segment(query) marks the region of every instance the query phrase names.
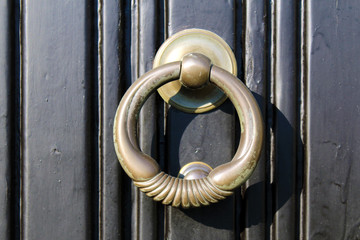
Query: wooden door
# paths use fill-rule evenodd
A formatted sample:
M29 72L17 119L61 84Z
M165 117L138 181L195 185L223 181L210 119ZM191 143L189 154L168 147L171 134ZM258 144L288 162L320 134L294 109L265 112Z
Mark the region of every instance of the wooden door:
M0 3L0 239L273 239L360 239L360 126L360 47L360 4L357 0L341 1L310 0L246 1L182 1L168 0L151 1L101 0L95 1L7 0ZM151 68L155 53L164 40L175 33L188 28L200 28L212 31L222 37L232 48L237 58L240 79L244 81L256 98L262 111L265 125L265 146L255 173L230 199L208 207L185 210L164 206L151 200L136 189L121 168L116 158L112 137L113 119L119 100L131 83ZM142 150L156 158L163 169L175 176L182 165L195 160L208 162L212 167L230 161L240 137L239 126L232 104L228 101L216 110L203 114L186 114L164 104L155 93L143 107L140 119L140 143Z

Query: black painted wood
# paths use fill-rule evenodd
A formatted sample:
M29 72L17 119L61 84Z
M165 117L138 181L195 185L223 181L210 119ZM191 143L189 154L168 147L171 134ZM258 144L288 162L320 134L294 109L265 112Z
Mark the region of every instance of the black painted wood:
M154 1L139 1L135 7L136 11L137 23L133 28L137 35L136 37L137 43L135 51L132 55L134 60L133 65L136 65L136 79L148 71L152 69L153 59L155 55L158 38L157 34L158 30L157 13L157 1L153 0ZM158 159L157 148L158 148L157 139L157 119L158 105L156 102L156 92L147 101L144 105L140 113L139 120L139 144L142 151L156 159ZM136 239L145 239L143 240L157 239L159 234L158 231L158 225L157 208L158 204L137 189L138 195L138 201L136 205L138 213L138 235Z
M96 5L83 1L50 1L32 0L22 2L22 89L23 93L22 104L22 207L21 211L22 227L22 239L87 239L95 237L98 233L98 203L97 184L98 176L97 167L98 163L97 96L97 58Z
M273 222L272 235L273 239L296 239L298 224L296 220L297 205L296 192L296 181L297 151L296 153L298 131L297 126L297 88L298 90L297 58L298 44L297 39L298 35L297 30L297 1L291 1L285 0L274 2L272 19L273 23L272 40L272 51L271 68L273 98L272 101L274 145L274 158L272 168L273 173L272 182L273 196L272 198L274 209L272 209L273 217Z
M279 1L268 2L246 1L242 3L230 1L116 1L105 0L97 1L0 1L0 239L23 239L356 239L360 237L359 227L360 165L358 160L360 138L359 75L358 65L360 30L359 22L360 4L356 0L328 2L322 1ZM152 59L163 37L191 27L204 28L215 32L225 39L234 50L238 59L239 75L253 92L258 101L267 126L265 149L255 173L234 197L213 206L197 209L181 210L155 203L131 186L131 182L121 169L114 152L112 138L113 119L117 105L126 88L138 77L152 68ZM139 141L142 149L160 161L160 165L175 176L182 165L198 159L214 166L230 160L236 148L238 127L231 103L227 102L217 110L199 115L182 113L172 108L164 108L161 100L153 95L146 104L140 116ZM303 140L306 152L302 155Z
M132 61L131 56L132 50L131 46L133 41L135 41L132 35L132 2L128 1L122 1L121 5L123 9L123 14L121 18L122 25L122 32L120 36L122 40L121 66L123 67L120 76L119 83L122 88L120 92L122 97L126 90L131 84L132 80ZM121 195L121 206L118 207L122 210L121 223L121 227L122 239L131 239L132 233L133 235L132 229L134 229L134 225L137 227L136 217L134 221L133 216L134 189L131 184L131 180L129 178L123 170L121 170L121 183L120 187Z
M177 175L181 167L190 162L195 161L203 161L214 167L231 160L235 147L235 132L234 111L229 100L218 109L206 114L187 114L172 108L169 109L167 123L168 157L167 161L170 174ZM165 238L170 239L235 239L235 198L231 197L226 201L220 203L213 206L197 209L184 210L168 207L167 212L166 226L167 226ZM167 33L170 36L179 31L189 28L199 28L209 30L214 32L223 38L230 46L234 48L235 36L235 1L224 2L214 1L168 1L167 10Z
M102 43L99 45L100 83L100 113L99 117L100 121L99 125L101 129L100 148L100 189L101 196L100 199L100 231L99 233L100 239L121 239L124 235L122 229L122 217L124 213L122 206L122 195L126 191L123 191L121 177L122 171L114 150L113 137L113 125L114 117L121 94L125 85L126 77L120 78L125 70L124 62L125 58L124 39L123 35L125 32L124 25L124 7L120 1L116 1L104 0L99 6L100 11L99 26L99 39Z
M16 189L14 183L15 179L13 174L16 160L14 155L15 119L15 110L16 106L15 102L16 98L15 93L15 82L17 81L14 69L15 65L14 59L15 53L15 41L16 41L14 32L15 28L15 18L14 14L15 4L8 1L1 1L0 4L0 104L0 187L0 239L13 239L16 229L14 218L16 213L14 210L16 206L16 202L14 198L15 191Z
M266 44L267 34L267 5L263 2L250 0L245 2L244 10L244 36L245 40L244 45L245 56L244 67L244 79L247 86L253 93L261 109L265 125L267 122L266 108L267 98L267 48ZM255 171L251 177L246 183L243 189L244 195L244 202L243 211L245 215L243 220L244 224L241 228L243 239L264 239L269 230L266 227L266 186L268 182L266 167L269 164L267 150L269 146L266 137L265 139L264 150Z
M306 67L305 72L307 80L307 140L306 147L307 161L306 176L307 180L306 189L306 211L307 217L305 239L360 239L360 187L360 163L359 159L360 149L360 97L359 93L360 81L359 55L360 23L359 19L360 7L360 1L352 1L337 1L330 3L323 1L312 1L307 3L306 8Z

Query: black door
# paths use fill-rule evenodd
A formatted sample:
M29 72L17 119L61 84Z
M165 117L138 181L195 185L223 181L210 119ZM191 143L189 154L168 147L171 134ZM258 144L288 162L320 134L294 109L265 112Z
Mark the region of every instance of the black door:
M283 0L275 1L174 1L130 1L108 0L90 1L8 0L0 3L0 239L313 239L360 239L360 160L360 59L360 1ZM114 114L121 97L134 80L152 68L152 62L158 48L165 39L177 32L189 28L199 28L209 30L221 36L234 51L238 64L238 77L245 82L256 98L262 111L265 125L265 147L255 173L232 197L213 206L185 210L164 206L150 199L136 189L121 168L114 151L112 132ZM239 124L231 102L227 101L217 109L205 114L186 114L167 105L155 93L143 107L139 122L141 149L158 160L161 168L176 176L181 166L192 161L203 161L214 167L231 160L240 138Z

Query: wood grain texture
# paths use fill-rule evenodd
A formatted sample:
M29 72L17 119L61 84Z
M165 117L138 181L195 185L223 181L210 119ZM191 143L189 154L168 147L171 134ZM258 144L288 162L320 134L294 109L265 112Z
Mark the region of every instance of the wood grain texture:
M244 68L244 79L247 86L253 93L261 109L265 125L266 127L267 119L266 111L267 97L267 47L266 43L267 33L267 4L263 1L246 1L244 8L244 32L245 36L244 49L245 53ZM244 239L264 239L268 232L266 228L266 186L268 182L266 166L270 163L266 149L269 147L267 139L265 137L265 146L257 166L251 177L246 183L244 189L244 204L243 208L244 216L242 230Z
M100 66L101 81L100 104L101 109L100 116L101 138L100 152L101 170L100 187L101 185L100 224L100 239L122 239L123 235L122 228L122 217L124 212L122 208L122 194L126 193L122 190L121 169L114 150L113 137L113 126L114 116L126 79L123 72L125 71L124 60L125 51L123 47L124 45L124 39L123 34L125 33L124 24L124 7L120 1L104 0L99 7L101 16L99 40L100 44L100 58L99 62Z
M298 231L297 229L298 225L296 221L297 204L296 193L296 186L297 176L296 172L297 160L297 136L299 132L297 128L297 102L298 94L297 53L298 49L297 34L297 1L275 1L273 4L273 20L272 59L273 106L273 117L274 151L273 180L272 184L273 194L273 211L274 216L272 237L275 239L295 239Z
M172 108L169 108L166 131L168 144L167 155L168 171L171 175L176 176L183 165L193 161L203 161L214 167L226 162L230 161L234 153L235 145L234 134L234 111L231 103L228 101L218 109L204 114L187 114ZM166 231L165 239L234 239L235 235L235 206L234 197L231 197L226 200L212 206L196 209L183 210L170 207L167 208ZM215 1L167 1L167 12L168 20L166 26L168 35L170 36L179 31L189 28L199 28L212 31L220 36L233 48L235 40L235 3L232 1L223 2ZM217 220L222 218L222 222Z
M97 65L96 61L97 51L95 28L97 24L96 15L96 6L84 1L52 1L33 0L23 1L22 30L23 56L22 62L23 66L22 87L23 91L22 120L22 216L22 239L87 239L95 237L98 233L97 224L98 220L97 191L97 169L98 162L97 149L98 131L96 126L97 122Z
M360 81L359 55L360 23L359 19L360 7L360 1L335 1L331 3L324 1L311 1L307 3L306 9L307 13L306 21L306 62L307 94L306 98L307 104L307 140L306 147L307 161L306 210L307 218L305 239L358 239L360 235L360 187L360 163L359 159L360 149L360 99L359 95Z

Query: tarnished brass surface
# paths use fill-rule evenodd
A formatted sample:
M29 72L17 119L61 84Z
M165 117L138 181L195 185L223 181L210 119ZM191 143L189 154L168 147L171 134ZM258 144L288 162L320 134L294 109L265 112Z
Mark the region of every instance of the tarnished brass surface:
M213 169L207 164L203 162L201 162L195 161L197 162L192 162L187 164L180 169L179 173L179 177L189 180L192 179L198 179L206 177Z
M205 56L201 54L195 53L191 53L186 55L182 58L182 62L180 78L179 80L182 85L188 88L193 89L198 89L206 86L209 82L210 74L211 60Z
M208 176L197 179L179 179L162 172L156 161L149 156L141 152L138 145L136 133L137 127L137 117L142 105L154 90L168 82L180 78L181 61L174 63L166 64L150 71L137 80L127 91L120 103L115 117L114 128L114 142L117 155L122 166L127 174L133 179L136 186L156 200L168 204L185 207L205 205L222 199L231 194L233 189L239 186L247 180L256 167L263 144L263 121L257 104L251 93L241 81L225 70L213 65L210 72L210 81L224 91L233 103L237 111L241 126L241 137L239 146L232 160L228 163L219 166L210 171Z
M210 81L215 84L224 91L232 102L238 114L241 127L241 137L239 146L232 160L228 163L216 167L208 176L213 183L222 190L231 190L237 187L246 181L250 176L254 170L258 162L263 143L263 120L259 108L255 99L252 94L242 82L230 73L216 66L212 66Z
M214 33L206 30L198 29L186 29L175 34L166 40L159 49L154 59L153 67L155 68L163 64L181 60L186 54L193 53L199 53L208 57L211 61L211 63L224 69L235 75L237 74L237 66L236 59L231 49L223 39ZM215 108L223 103L226 99L226 95L216 87L210 84L198 89L190 89L184 86L178 81L173 81L158 89L158 91L162 98L173 106L183 111L193 113L200 113L208 111Z
M175 208L180 206L184 208L194 207L198 207L202 205L208 205L211 203L215 203L233 194L233 191L222 190L216 186L206 177L199 179L182 179L171 176L163 172L161 172L148 181L134 181L134 183L141 191L145 192L147 196L152 197L156 201L162 201L163 204L172 204Z
M150 179L160 172L160 168L156 161L149 156L140 151L137 141L136 133L137 127L137 116L142 105L153 91L159 86L167 82L178 79L180 75L180 62L174 62L150 71L145 74L132 84L131 86L124 95L118 107L115 118L114 127L114 143L117 156L125 172L135 181L142 181Z

